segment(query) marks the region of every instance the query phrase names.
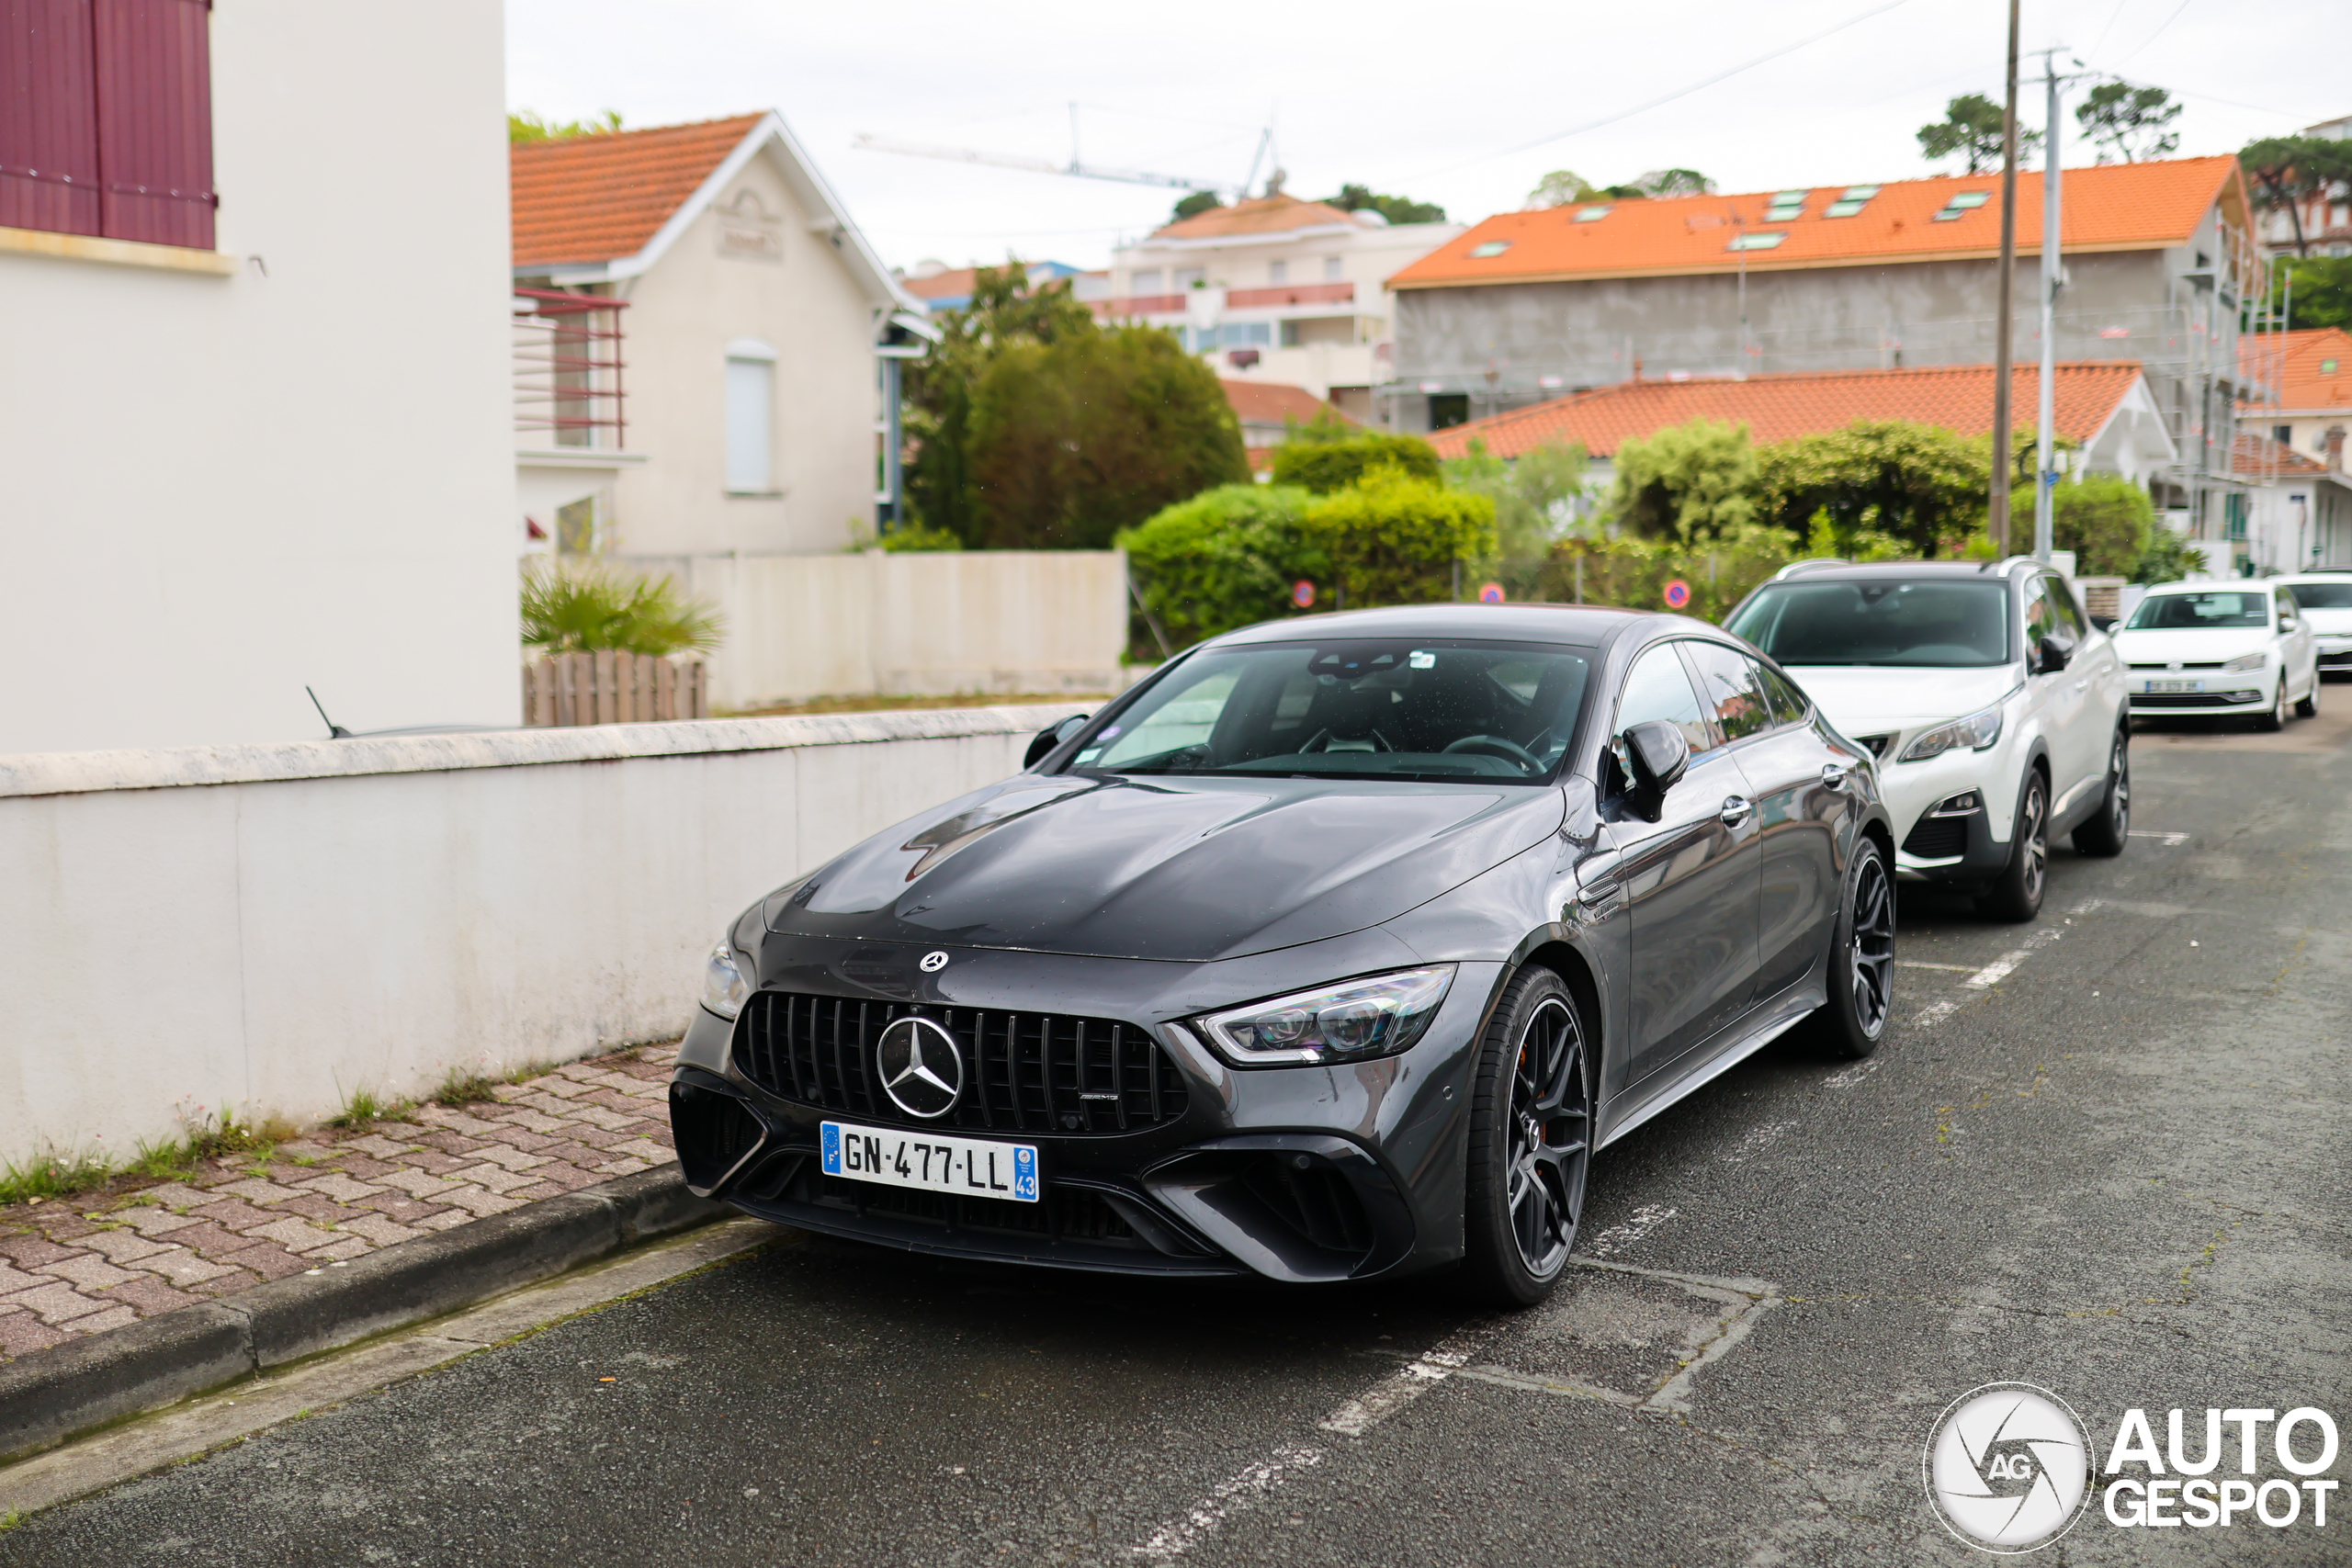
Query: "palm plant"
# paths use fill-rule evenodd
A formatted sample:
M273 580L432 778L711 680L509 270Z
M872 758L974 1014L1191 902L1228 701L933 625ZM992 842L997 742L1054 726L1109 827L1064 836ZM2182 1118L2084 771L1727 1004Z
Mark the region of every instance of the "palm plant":
M521 600L523 643L553 654L609 649L655 656L714 649L723 641L724 621L707 602L684 596L668 577L636 576L609 568L553 569L526 575Z

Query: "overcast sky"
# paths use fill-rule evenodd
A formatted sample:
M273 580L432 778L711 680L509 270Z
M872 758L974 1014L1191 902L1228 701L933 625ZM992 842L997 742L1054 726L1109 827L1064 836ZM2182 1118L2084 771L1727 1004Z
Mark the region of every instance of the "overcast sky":
M742 0L507 0L509 104L568 119L611 107L639 127L778 107L884 257L898 265L1047 257L1100 266L1114 243L1163 222L1175 192L854 150L857 132L1046 158L1069 157L1075 101L1081 157L1101 164L1238 184L1267 125L1295 195L1325 196L1347 181L1442 203L1458 220L1519 208L1544 171L1565 167L1605 186L1664 165L1699 168L1729 191L1884 180L1928 174L1914 135L1955 94L1999 94L2006 8L1998 0L1800 0L1758 4L1518 0L1380 6L1217 0L1152 6L1032 0L1023 5ZM2049 0L2025 6L2024 48L2065 43L2094 70L2171 88L2184 104L2182 154L2216 152L2352 111L2342 69L2343 0ZM2041 88L2021 88L2020 119L2041 122ZM2091 161L2075 141L2066 162Z

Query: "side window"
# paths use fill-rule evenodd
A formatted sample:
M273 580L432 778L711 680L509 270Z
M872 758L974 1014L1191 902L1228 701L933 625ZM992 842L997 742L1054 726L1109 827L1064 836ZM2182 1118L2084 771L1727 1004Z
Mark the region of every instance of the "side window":
M1760 678L1761 669L1742 652L1721 644L1691 638L1680 644L1697 677L1702 706L1713 718L1726 741L1735 741L1770 729L1778 722Z
M2067 584L2054 576L2042 579L2061 636L2078 647L2088 635L2088 626Z
M2036 575L2026 583L2025 635L2029 660L2044 635L2056 635L2059 629L2043 578Z
M1808 700L1792 682L1770 667L1759 663L1755 668L1771 704L1776 721L1786 725L1801 722L1809 709Z
M1628 671L1619 700L1614 733L1621 734L1633 724L1655 720L1672 722L1682 729L1689 750L1695 755L1713 748L1714 739L1674 642L1657 644L1641 654Z
M725 488L729 493L761 495L775 490L773 454L774 405L773 388L776 352L765 343L742 338L728 344L725 367Z

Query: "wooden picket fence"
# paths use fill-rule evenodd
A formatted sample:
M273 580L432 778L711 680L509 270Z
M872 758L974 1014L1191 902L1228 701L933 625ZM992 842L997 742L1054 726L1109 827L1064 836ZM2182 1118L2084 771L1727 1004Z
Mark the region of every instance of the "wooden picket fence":
M553 655L523 665L524 710L527 726L563 727L708 717L706 664L609 649Z

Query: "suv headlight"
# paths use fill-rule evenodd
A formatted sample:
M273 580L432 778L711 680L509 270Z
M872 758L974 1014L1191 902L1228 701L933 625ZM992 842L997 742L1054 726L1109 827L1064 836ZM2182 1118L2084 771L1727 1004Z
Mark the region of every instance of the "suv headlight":
M1366 1060L1402 1053L1419 1040L1432 1021L1456 971L1451 964L1400 972L1286 996L1203 1017L1195 1021L1225 1057L1238 1066L1254 1066Z
M2232 659L2222 666L2223 672L2242 672L2264 669L2268 659L2266 653L2257 651Z
M712 951L707 962L701 1006L723 1019L733 1020L738 1016L752 989L728 941L722 940Z
M1992 747L2001 735L2004 720L2004 706L1997 705L1970 716L1932 728L1917 737L1903 751L1900 761L1924 761L1964 746L1982 750Z

